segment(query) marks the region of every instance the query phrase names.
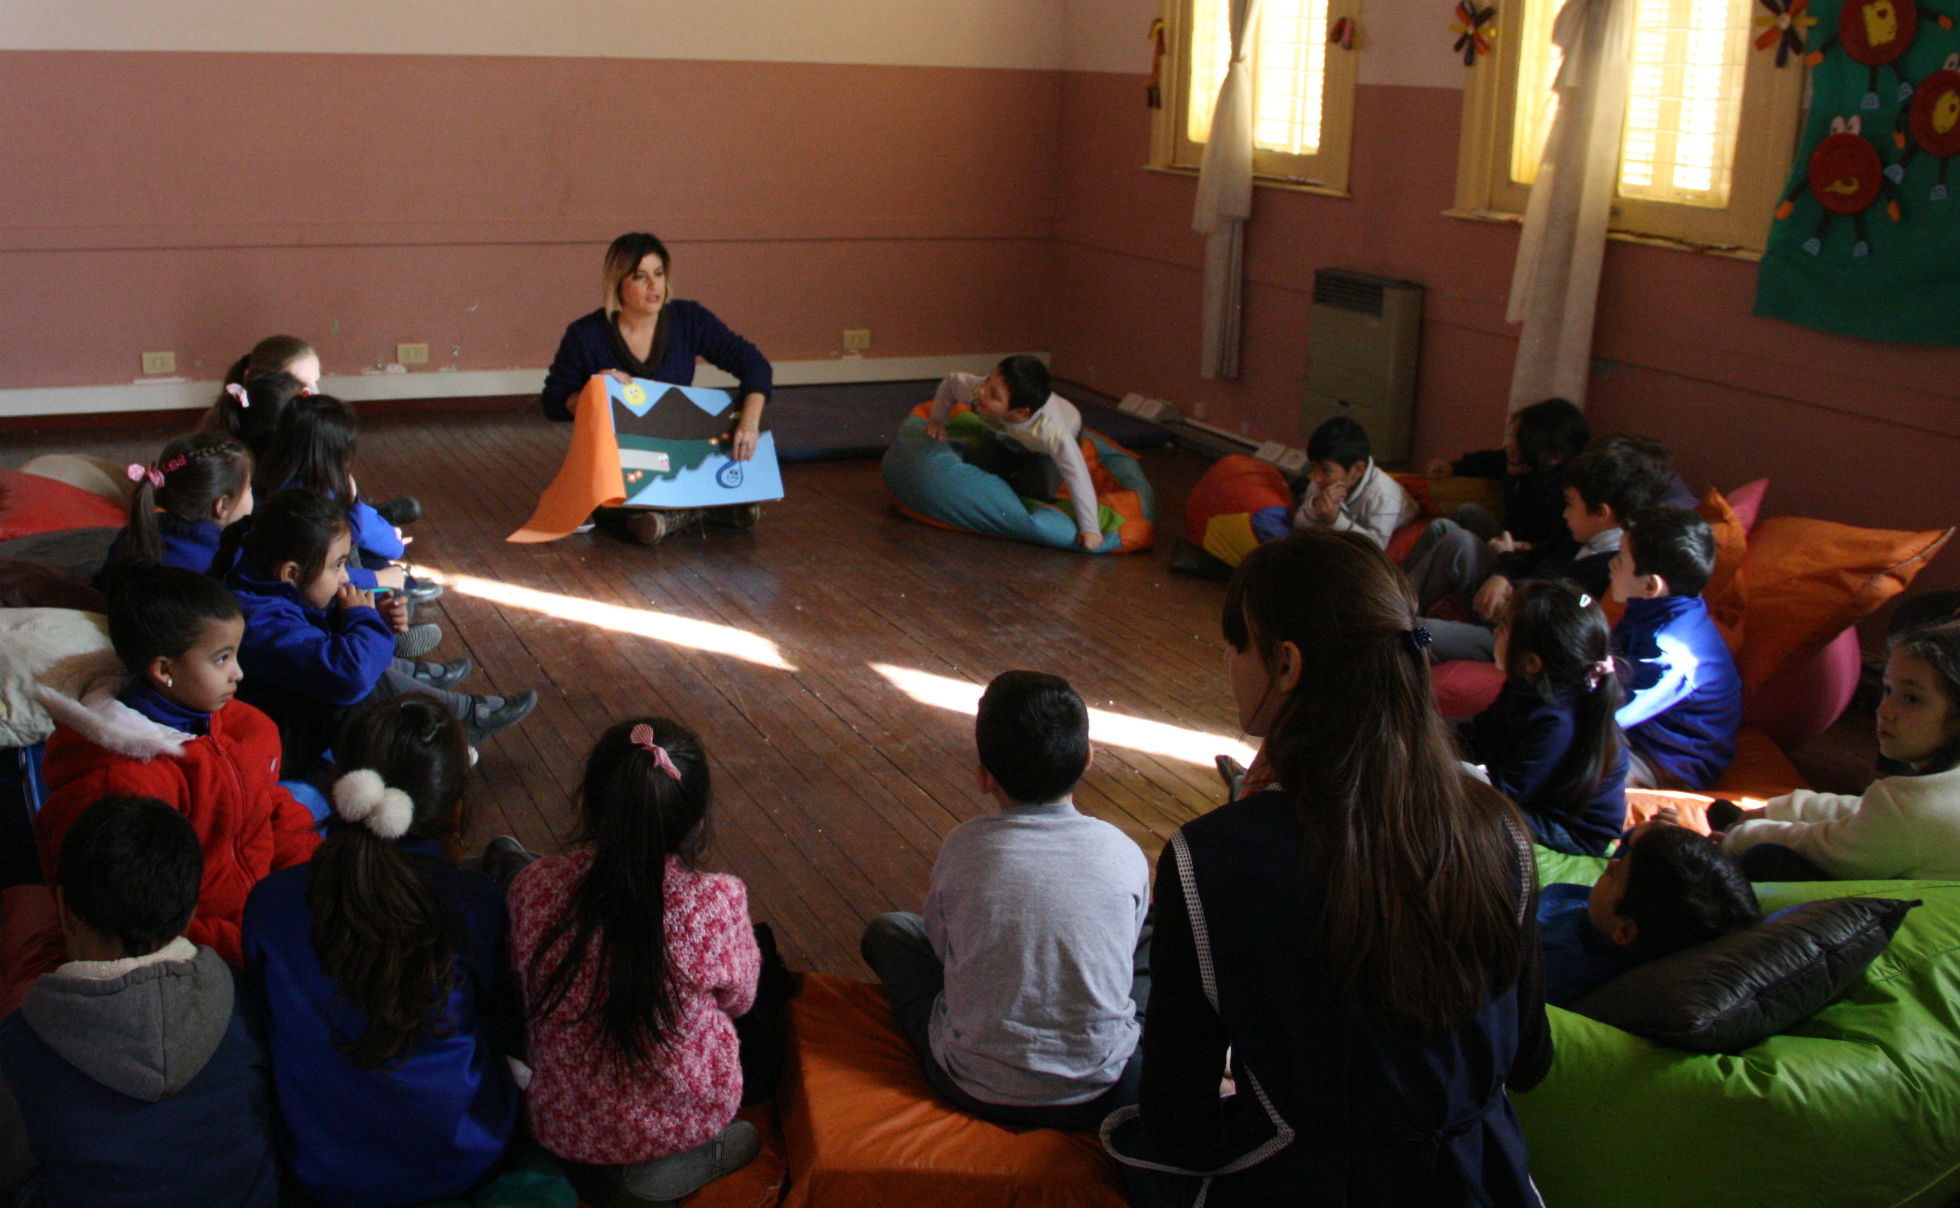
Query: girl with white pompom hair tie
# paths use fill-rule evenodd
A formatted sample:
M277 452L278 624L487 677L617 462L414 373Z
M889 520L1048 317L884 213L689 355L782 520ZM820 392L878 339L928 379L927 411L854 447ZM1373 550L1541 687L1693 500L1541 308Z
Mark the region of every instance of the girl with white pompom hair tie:
M468 828L462 805L468 750L460 723L435 699L406 693L367 707L347 721L335 745L340 775L330 794L339 823L311 862L261 881L247 905L243 932L247 970L262 983L274 1088L292 1143L293 1171L310 1195L323 1204L424 1202L462 1196L494 1173L516 1128L521 1095L508 1061L522 1040L506 973L507 918L502 891L489 877L457 865L458 839Z

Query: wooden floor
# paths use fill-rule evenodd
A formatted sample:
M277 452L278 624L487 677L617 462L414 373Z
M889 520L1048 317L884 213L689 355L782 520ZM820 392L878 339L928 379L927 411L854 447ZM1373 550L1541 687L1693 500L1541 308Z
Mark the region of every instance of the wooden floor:
M856 945L865 920L891 908L918 909L942 835L989 806L974 785L970 713L947 707L1010 667L1043 669L1066 676L1097 711L1094 763L1076 797L1079 807L1124 829L1154 858L1171 830L1222 797L1210 757L1240 741L1222 672L1218 585L1168 575L1167 546L1182 529L1182 501L1207 462L1177 450L1141 454L1159 498L1159 549L1145 555L1088 557L929 528L892 513L874 461L785 466L786 501L770 506L755 530L686 536L650 550L598 533L536 547L505 544L559 464L570 432L525 409L371 419L363 438L357 476L370 499L413 492L426 507L410 550L417 564L453 579L447 596L418 615L445 624L444 658L468 653L479 665L472 691L539 690L543 701L527 722L487 743L471 797L475 842L509 831L537 850L558 851L573 829L571 794L591 738L615 720L647 712L675 717L702 734L712 758L718 800L711 863L746 879L755 918L772 922L794 967L864 977ZM1867 702L1792 757L1818 788L1858 792L1872 775L1872 711ZM0 468L14 468L41 451L75 451L148 462L172 430L8 433Z
M536 849L558 851L573 829L572 793L590 740L612 721L644 712L675 717L701 733L711 755L717 798L711 864L746 879L755 918L773 923L792 966L864 977L856 943L866 920L889 909L918 909L942 835L989 806L974 786L970 713L950 708L1004 669L1028 667L1066 675L1099 716L1093 765L1077 795L1078 806L1123 828L1154 858L1171 829L1221 799L1210 755L1240 741L1220 663L1219 585L1174 578L1165 571L1169 539L1181 530L1182 499L1206 462L1176 450L1141 455L1159 495L1161 547L1148 555L1088 557L929 528L892 513L874 461L785 466L786 501L768 506L757 529L682 537L651 550L596 532L537 547L505 544L559 464L570 431L523 410L372 420L363 434L357 474L367 498L415 493L426 507L410 551L417 564L452 579L446 597L417 614L445 624L444 658L468 653L478 664L473 691L539 690L543 701L527 722L486 743L472 795L476 842L506 830ZM8 434L5 466L57 449L149 461L170 431Z

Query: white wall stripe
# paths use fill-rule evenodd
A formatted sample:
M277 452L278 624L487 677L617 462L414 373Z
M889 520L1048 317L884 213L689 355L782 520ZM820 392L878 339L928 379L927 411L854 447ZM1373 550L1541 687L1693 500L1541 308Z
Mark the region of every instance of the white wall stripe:
M0 389L0 418L195 409L207 407L218 393L219 382L174 378L107 386ZM500 370L330 376L322 378L321 391L349 401L408 400L535 394L542 386L544 367ZM774 363L776 385L783 386L937 379L953 371L986 373L1008 353L783 361ZM701 366L696 385L726 388L735 385L735 379L709 366Z

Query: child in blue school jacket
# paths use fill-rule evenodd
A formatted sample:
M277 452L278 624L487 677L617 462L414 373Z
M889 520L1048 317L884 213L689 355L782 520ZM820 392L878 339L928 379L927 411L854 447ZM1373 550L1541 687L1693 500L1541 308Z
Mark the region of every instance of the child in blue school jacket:
M98 589L109 590L118 571L135 564L164 564L207 574L213 569L223 527L251 513L254 505L251 456L242 444L220 433L196 432L167 443L153 466L131 465L128 469L137 487L131 495L127 525L112 542L104 566L94 580Z
M1569 582L1536 580L1520 585L1495 632L1495 659L1508 672L1504 688L1494 703L1461 728L1466 759L1484 767L1491 784L1517 804L1538 843L1555 850L1582 855L1604 855L1625 827L1627 757L1615 715L1622 699L1607 624L1598 604Z
M1733 761L1742 711L1742 686L1738 669L1700 594L1714 569L1715 544L1711 525L1694 511L1655 507L1629 517L1626 539L1611 565L1613 594L1627 605L1625 614L1613 632L1614 651L1622 665L1627 699L1616 715L1629 745L1629 787L1703 789L1718 782Z
M449 858L466 823L461 811L468 752L462 727L433 701L411 694L371 705L352 717L336 743L342 773L331 792L339 824L309 863L278 872L257 884L246 904L243 935L247 974L262 990L265 1040L293 1175L320 1208L389 1208L464 1197L494 1174L518 1128L522 1096L508 1058L520 1053L522 1031L508 959L508 916L502 891L488 876L460 868Z
M245 674L238 696L272 716L282 734L286 776L315 780L345 711L366 700L410 691L433 695L452 716L464 722L472 743L521 721L538 702L535 690L513 696L463 695L447 688L469 670L466 660L454 665L415 663L396 657L390 614L405 608L398 595L379 601L347 581L353 538L347 515L336 502L311 492L291 488L274 494L246 521L228 530L220 556L233 566L225 581L237 596L246 622L238 659Z
M303 395L287 403L254 481L262 497L287 488L299 488L344 504L352 534L355 554L349 561L349 579L364 590L402 589L412 605L434 600L442 593L441 585L410 580L397 562L406 556L406 540L399 529L360 498L352 471L359 425L352 407L328 395Z

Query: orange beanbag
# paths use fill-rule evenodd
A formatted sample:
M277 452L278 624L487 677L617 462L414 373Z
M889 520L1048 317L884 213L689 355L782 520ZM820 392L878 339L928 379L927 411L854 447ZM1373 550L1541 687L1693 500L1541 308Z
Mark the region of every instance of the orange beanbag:
M790 1173L788 1207L833 1206L871 1208L1125 1208L1117 1170L1092 1134L1007 1129L963 1114L936 1096L920 1071L915 1054L897 1030L878 986L806 973L801 994L791 1003L791 1057L779 1103Z

